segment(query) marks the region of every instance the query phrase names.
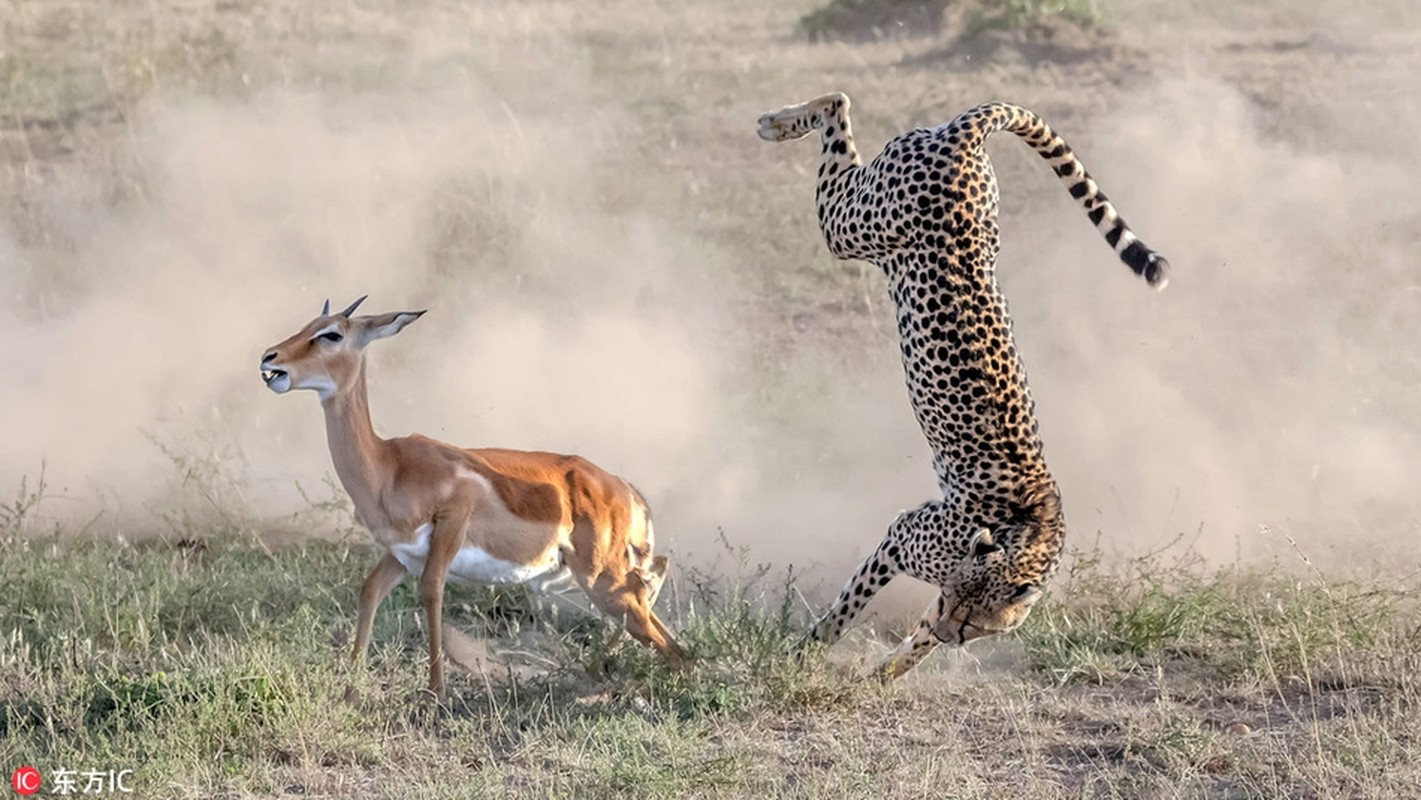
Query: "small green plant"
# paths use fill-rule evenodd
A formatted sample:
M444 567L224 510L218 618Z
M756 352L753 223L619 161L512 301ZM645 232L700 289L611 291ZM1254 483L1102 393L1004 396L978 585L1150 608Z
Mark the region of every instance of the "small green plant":
M968 39L990 31L1029 31L1047 26L1062 24L1077 28L1088 29L1100 26L1104 19L1096 0L984 0L967 14L963 34Z
M1143 748L1146 760L1161 770L1177 772L1210 766L1223 755L1218 733L1203 727L1197 721L1183 718L1170 718L1163 729L1149 736L1147 745Z
M937 34L942 30L946 11L955 4L948 0L832 0L824 6L804 15L799 25L811 41L842 39L869 39L908 34ZM1104 19L1096 0L959 0L957 4L965 8L963 34L969 38L990 30L1021 31L1061 23L1080 28L1092 28L1100 25Z
M1101 13L1096 0L1005 0L1003 15L1009 27L1020 28L1055 19L1059 19L1084 27L1096 25L1102 20Z
M245 498L248 471L245 456L236 444L222 440L222 434L200 428L191 438L164 440L145 430L144 436L169 462L173 470L167 496L153 505L155 515L164 520L176 535L185 536L214 522L230 529L240 528L243 521L248 517Z
M904 33L935 33L941 28L943 12L949 4L949 0L832 0L824 6L803 16L799 25L811 41L842 39L879 38Z
M331 474L327 473L322 478L323 494L319 496L311 493L298 480L294 485L305 506L292 513L290 522L304 530L312 530L314 526L325 526L337 533L341 541L362 541L368 534L356 519L353 506L347 493Z
M6 541L30 532L37 508L46 497L47 486L44 465L42 465L34 488L30 487L28 476L21 476L14 500L9 503L0 503L0 546Z

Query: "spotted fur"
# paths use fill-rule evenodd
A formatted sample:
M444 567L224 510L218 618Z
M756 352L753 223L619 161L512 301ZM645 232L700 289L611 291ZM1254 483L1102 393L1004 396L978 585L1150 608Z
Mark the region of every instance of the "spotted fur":
M1122 261L1152 286L1164 288L1169 264L1134 235L1067 145L1033 111L997 102L974 107L939 128L913 130L891 140L865 167L853 142L848 96L837 93L760 117L760 136L773 141L796 139L818 131L823 146L816 191L819 223L829 249L839 259L866 259L885 271L896 313L907 386L915 415L931 447L942 497L899 515L874 553L861 565L810 634L816 640L832 644L878 590L899 573L940 586L942 591L884 669L887 676L902 674L941 642L959 646L976 637L1013 630L1025 619L1059 562L1065 531L1058 490L1045 462L1024 368L1015 348L1006 303L996 284L998 186L983 143L995 131L1012 131L1045 158Z

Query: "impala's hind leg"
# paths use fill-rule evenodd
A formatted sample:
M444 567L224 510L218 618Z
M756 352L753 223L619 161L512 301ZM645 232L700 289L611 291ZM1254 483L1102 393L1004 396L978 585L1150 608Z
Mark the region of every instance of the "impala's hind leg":
M571 535L572 547L567 556L567 563L578 583L596 608L621 623L624 629L635 638L662 653L677 666L689 661L689 654L676 640L673 633L655 614L651 608L666 572L668 561L662 557L653 558L645 567L635 564L627 549L599 549L598 544L613 537L598 534L592 522L584 519L575 524Z
M653 557L651 567L640 570L642 579L647 587L647 596L645 604L648 609L653 609L663 585L669 564L669 558L663 555ZM617 628L606 643L606 647L610 648L619 642L626 628ZM661 626L667 638L674 638L664 624ZM660 624L659 618L654 618L654 609L651 613L656 624Z
M596 607L620 623L631 636L665 655L674 665L681 666L690 660L690 655L676 639L673 633L657 616L650 606L651 591L636 570L628 573L619 581L605 575L591 586L586 587L588 596Z

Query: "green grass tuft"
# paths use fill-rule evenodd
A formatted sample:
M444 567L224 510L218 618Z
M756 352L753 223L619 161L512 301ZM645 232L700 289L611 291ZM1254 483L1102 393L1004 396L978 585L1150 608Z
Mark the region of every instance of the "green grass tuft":
M1022 637L1033 663L1063 683L1082 679L1098 683L1123 674L1153 671L1165 664L1187 665L1229 681L1245 679L1276 689L1301 676L1310 683L1356 679L1353 653L1374 649L1389 650L1418 641L1418 627L1404 623L1416 609L1417 592L1353 583L1330 583L1319 576L1305 581L1279 570L1231 568L1210 572L1188 567L1161 568L1153 558L1137 560L1114 572L1104 570L1098 555L1078 564L1035 611Z

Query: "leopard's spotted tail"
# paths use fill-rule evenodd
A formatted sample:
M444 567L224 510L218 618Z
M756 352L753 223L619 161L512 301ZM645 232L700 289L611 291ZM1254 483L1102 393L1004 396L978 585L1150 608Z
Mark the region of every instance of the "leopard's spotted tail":
M1162 290L1168 281L1169 264L1162 256L1144 244L1131 230L1086 171L1069 146L1046 122L1029 109L1007 103L989 103L966 111L949 125L958 127L965 139L977 138L979 142L997 130L1007 130L1020 137L1048 162L1122 261L1154 287Z

